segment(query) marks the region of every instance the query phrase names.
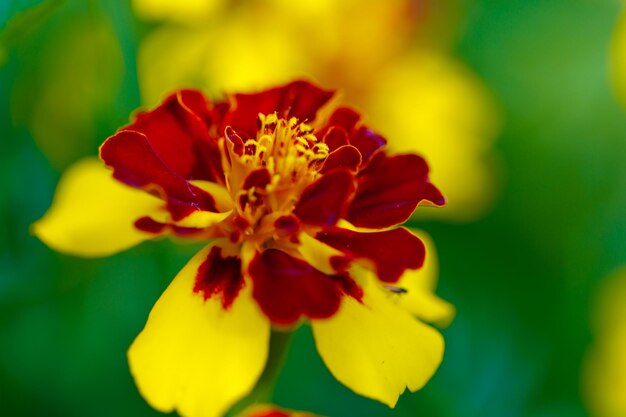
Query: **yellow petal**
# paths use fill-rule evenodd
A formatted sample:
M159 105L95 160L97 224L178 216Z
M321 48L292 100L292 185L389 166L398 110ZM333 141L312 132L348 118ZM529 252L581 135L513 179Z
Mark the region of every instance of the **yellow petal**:
M155 218L163 217L159 214L163 205L161 200L145 192L131 188L112 178L110 171L97 158L89 158L78 162L67 170L59 182L52 206L43 217L32 226L32 232L47 245L60 252L87 257L106 256L131 247L155 236L136 229L133 224L138 218L149 215Z
M219 213L197 210L180 220L176 222L177 226L193 228L206 228L216 224L226 219L233 212L229 210L230 211Z
M455 313L455 307L451 304L441 299L434 294L438 277L438 261L434 243L428 234L423 231L411 228L411 232L420 238L424 243L426 247L426 256L422 268L415 270L407 270L396 284L400 288L406 289L406 293L402 294L388 294L392 300L396 300L398 304L422 320L444 327L448 325L454 317Z
M150 405L162 412L170 412L176 409L183 417L211 417L223 415L234 403L252 390L264 367L267 358L270 333L270 325L251 298L249 287L244 287L228 310L224 310L219 299L213 298L204 301L203 296L193 292L197 269L206 257L212 246L208 246L197 254L181 271L154 306L144 329L130 347L128 354L130 368L140 392Z
M207 181L193 180L191 183L209 193L213 198L219 212L212 212L197 210L175 223L177 226L193 228L207 228L224 220L231 215L233 206L231 197L227 189L223 186L219 184Z
M332 275L336 273L330 262L331 257L342 256L342 252L323 243L312 237L306 233L301 233L298 237L300 242L299 251L303 258L311 265L315 268L324 273Z
M233 199L225 186L213 182L201 180L191 180L190 183L196 186L209 193L213 197L215 201L216 207L218 211L223 212L228 211L233 209Z
M326 320L316 320L311 323L318 351L330 371L338 380L356 393L382 402L393 408L400 394L408 387L412 392L422 388L432 376L442 360L444 345L442 336L434 329L418 321L407 312L387 300L386 295L378 283L369 280L363 288L365 295L362 304L349 297L344 297L340 309L336 315Z

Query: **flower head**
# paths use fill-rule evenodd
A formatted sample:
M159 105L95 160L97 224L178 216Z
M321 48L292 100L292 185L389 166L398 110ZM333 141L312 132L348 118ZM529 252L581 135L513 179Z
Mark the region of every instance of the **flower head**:
M132 124L121 129L101 146L100 157L114 175L96 174L91 162L72 175L81 179L61 185L56 205L35 227L35 232L52 247L85 255L107 254L156 236L169 235L210 242L183 269L153 308L146 326L129 350L130 367L141 392L155 408L166 411L176 409L186 416L217 416L251 390L264 367L271 328L291 328L303 320L311 323L319 352L336 378L360 394L394 405L404 389L418 390L432 376L441 359L444 344L438 332L412 317L410 313L437 322L451 315L451 308L417 283L416 271L425 263L424 242L407 229L393 227L405 221L422 201L439 206L445 202L437 188L428 181L428 166L419 155L387 155L384 138L363 124L358 113L346 107L337 108L323 121L317 113L334 94L301 80L255 94L237 94L213 103L196 91L186 90L175 93L154 110L138 114ZM84 207L66 209L83 188L96 210L85 215ZM99 237L85 232L84 225L108 223ZM101 189L90 188L89 174Z

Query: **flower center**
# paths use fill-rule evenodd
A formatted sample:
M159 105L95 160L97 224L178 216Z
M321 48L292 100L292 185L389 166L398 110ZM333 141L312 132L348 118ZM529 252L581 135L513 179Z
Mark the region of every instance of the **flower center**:
M313 182L319 175L319 171L329 152L329 147L314 135L313 128L294 117L289 119L281 118L274 113L267 115L259 114L258 121L259 127L255 138L241 139L232 128L226 128L227 148L229 155L226 172L228 187L235 203L237 213L231 224L237 228L237 239L242 238L240 231L249 239L256 237L263 241L275 234L277 224L285 224L284 217L290 215L305 187ZM278 218L284 218L277 223Z
M305 123L299 123L295 117L288 119L279 118L275 113L267 115L259 114L259 128L256 139L248 139L244 144L244 153L241 158L244 163L257 168L262 167L266 168L272 176L272 183L291 186L299 181L305 181L316 174L329 152L328 146L320 141L313 133L313 129Z

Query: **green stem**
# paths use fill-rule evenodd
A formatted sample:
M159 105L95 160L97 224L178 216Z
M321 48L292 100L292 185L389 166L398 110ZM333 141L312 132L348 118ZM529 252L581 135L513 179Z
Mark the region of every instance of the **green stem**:
M254 404L265 404L271 401L275 386L286 358L289 346L294 332L288 331L271 330L271 334L268 358L265 368L256 385L249 395L242 399L233 406L226 417L231 417L240 413L246 408Z

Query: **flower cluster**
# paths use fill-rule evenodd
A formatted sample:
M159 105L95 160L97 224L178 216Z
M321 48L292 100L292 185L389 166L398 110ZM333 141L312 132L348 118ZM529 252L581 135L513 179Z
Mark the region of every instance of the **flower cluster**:
M181 271L155 305L145 327L128 351L130 368L141 393L152 406L163 411L177 410L184 416L219 416L252 390L265 366L271 329L288 330L306 320L311 325L319 354L335 377L357 393L393 406L406 387L413 391L422 387L438 368L444 350L441 334L415 317L438 322L451 315L452 308L413 281L426 256L424 242L408 229L395 227L409 218L419 203L442 205L445 199L429 181L427 163L414 154L387 155L384 138L362 123L359 113L346 107L335 108L324 119L317 114L334 94L305 81L298 81L254 94L236 94L214 103L198 91L182 90L170 96L154 110L137 114L134 121L103 142L99 156L110 171L91 161L78 165L62 180L54 206L34 227L35 234L51 246L70 253L91 256L110 254L151 238L169 235L208 243Z

